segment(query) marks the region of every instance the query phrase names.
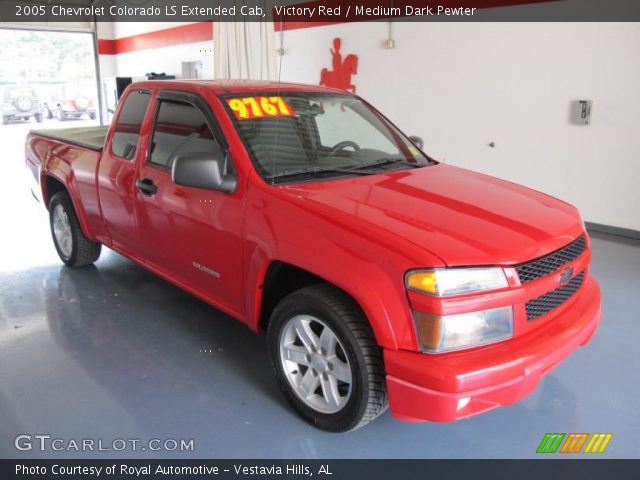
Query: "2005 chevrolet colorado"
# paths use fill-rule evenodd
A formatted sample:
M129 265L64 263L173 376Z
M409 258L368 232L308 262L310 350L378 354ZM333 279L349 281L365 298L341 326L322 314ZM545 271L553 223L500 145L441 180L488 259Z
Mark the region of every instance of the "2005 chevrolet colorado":
M541 378L579 346L587 343L600 322L600 287L589 273L590 242L577 210L567 203L518 185L434 161L423 153L418 137L407 137L361 98L336 90L312 86L260 82L152 81L133 84L125 93L110 127L31 132L26 143L26 162L34 181L34 190L49 209L53 241L62 261L71 268L95 263L104 244L268 336L271 361L279 384L287 399L304 418L322 429L341 432L363 426L390 406L393 416L407 420L453 421L515 402L534 390Z

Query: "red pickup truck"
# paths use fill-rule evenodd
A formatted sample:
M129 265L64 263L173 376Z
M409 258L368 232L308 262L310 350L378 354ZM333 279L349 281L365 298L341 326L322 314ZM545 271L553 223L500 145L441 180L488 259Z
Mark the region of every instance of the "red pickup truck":
M218 81L149 81L130 85L118 107L112 126L30 132L26 145L26 161L37 193L49 210L53 241L63 263L74 268L96 262L103 244L246 324L255 332L266 332L275 376L286 398L305 419L320 428L332 431L354 430L380 415L389 405L394 417L412 421L453 421L513 403L533 391L542 377L593 336L601 317L599 287L589 271L591 243L577 210L567 203L513 183L436 162L423 152L419 137L408 137L360 97L324 87L264 82Z

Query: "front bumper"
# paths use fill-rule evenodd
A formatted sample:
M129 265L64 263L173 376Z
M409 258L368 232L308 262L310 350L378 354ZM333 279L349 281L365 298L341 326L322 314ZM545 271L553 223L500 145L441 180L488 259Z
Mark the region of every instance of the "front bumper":
M601 316L599 286L593 277L588 276L585 283L567 308L559 308L557 313L550 313L551 318L541 326L519 337L503 342L470 350L437 355L431 355L401 350L385 350L384 354L390 409L393 416L402 420L446 422L465 418L516 402L534 391L542 378L580 346L588 343L598 326Z

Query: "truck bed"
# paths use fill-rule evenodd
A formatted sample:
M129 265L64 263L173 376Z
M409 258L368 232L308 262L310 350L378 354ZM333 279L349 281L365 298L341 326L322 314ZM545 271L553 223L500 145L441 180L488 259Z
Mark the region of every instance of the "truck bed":
M106 138L108 126L97 126L95 127L81 127L57 129L32 130L32 133L41 136L86 148L98 151L102 151Z

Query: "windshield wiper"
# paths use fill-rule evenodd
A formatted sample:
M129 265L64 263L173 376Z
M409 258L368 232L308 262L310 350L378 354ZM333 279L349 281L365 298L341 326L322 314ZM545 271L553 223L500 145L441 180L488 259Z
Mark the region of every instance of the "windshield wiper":
M349 169L328 168L316 167L287 171L267 177L268 180L287 178L289 177L304 176L318 177L325 173L334 174L345 174L368 175L372 175L375 173Z
M425 166L415 163L411 163L403 159L384 158L375 162L358 166L353 169L361 170L369 168L372 168L394 164L400 164L412 168L419 168Z
M345 174L368 175L373 175L378 173L365 170L382 166L394 164L398 164L412 168L419 168L425 165L410 163L403 159L385 158L372 163L346 168L333 168L313 167L288 171L272 175L266 178L269 180L279 179L291 177L302 176L318 177L325 173L330 174Z

